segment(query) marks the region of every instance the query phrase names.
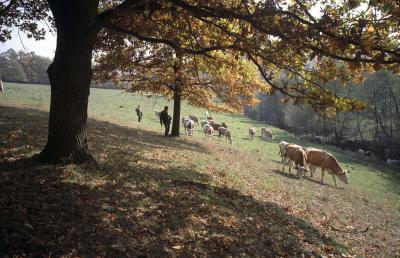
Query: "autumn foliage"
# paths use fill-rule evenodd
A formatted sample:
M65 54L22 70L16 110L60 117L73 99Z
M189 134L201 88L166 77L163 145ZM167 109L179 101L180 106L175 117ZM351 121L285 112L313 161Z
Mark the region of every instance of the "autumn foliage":
M249 61L253 63L262 77L270 87L283 93L297 104L311 104L316 110L362 110L362 104L356 100L340 98L324 87L325 71L332 73L326 78L345 77L341 75L342 68L327 66L331 69L318 70L308 65L310 61L327 62L342 61L352 74L349 79L358 78L363 72L384 68L397 72L400 64L399 30L400 4L396 1L351 0L347 1L322 0L217 0L144 0L132 1L96 0L80 1L76 0L20 1L13 0L0 2L0 42L10 38L11 27L15 26L36 38L43 38L43 32L37 24L49 19L57 32L57 47L54 60L49 70L52 93L49 124L49 138L42 160L82 162L89 160L86 131L90 81L92 80L92 66L93 50L104 55L130 47L133 40L171 47L180 57L183 63L200 55L198 64L209 67L207 59L223 52L227 57L216 57L221 60L229 60L223 69L233 69L234 73L224 71L227 79L217 76L218 81L231 82L238 78L245 78L246 84L241 86L237 83L233 90L224 90L236 96L242 94L247 98L251 89L242 89L251 84L248 75L235 76L243 72L227 64L243 65L238 60ZM210 99L221 96L222 88L207 96L204 90L199 95ZM276 82L283 72L290 80L282 85ZM175 85L184 85L189 78L175 77ZM184 70L192 72L192 68L178 65ZM191 97L190 102L197 104Z
M172 99L175 91L179 91L184 99L194 106L205 107L211 110L219 110L231 112L241 112L245 104L257 104L256 92L267 91L271 88L267 83L262 81L254 65L245 59L237 57L230 50L225 52L214 50L205 55L199 55L187 54L180 57L169 47L136 42L131 46L119 51L113 51L98 58L98 64L95 70L95 79L102 81L113 81L118 84L129 81L128 90L132 92L139 92L162 95Z

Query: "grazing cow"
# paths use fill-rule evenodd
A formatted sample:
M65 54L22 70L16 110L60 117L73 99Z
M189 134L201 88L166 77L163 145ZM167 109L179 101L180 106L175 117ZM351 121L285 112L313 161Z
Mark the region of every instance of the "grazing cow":
M387 160L387 164L390 166L396 167L400 167L400 160L388 159Z
M271 140L272 140L272 133L268 128L262 127L261 130L261 134L262 138L267 139L267 138Z
M359 157L364 158L366 154L366 152L364 150L360 149L359 148L357 152Z
M365 157L369 157L369 160L374 160L376 158L374 153L373 152L368 150L368 151L365 152Z
M279 144L279 150L278 154L280 154L282 161L282 165L286 160L285 156L286 148L285 149L286 145L289 145L290 144L285 141L281 141Z
M256 131L254 128L250 128L248 132L249 133L249 137L252 141L254 137L255 137Z
M213 121L209 121L209 124L212 126L215 131L219 129L218 128L222 126L222 125Z
M160 116L161 112L157 110L154 110L155 118L156 116L157 122L160 118Z
M332 175L333 180L336 187L338 187L336 180L336 176L343 182L346 184L349 184L348 171L344 170L340 167L336 158L331 154L323 150L318 149L314 148L307 148L306 150L308 166L309 166L311 175L315 172L317 167L320 167L322 172L321 177L321 183L323 183L324 173L325 170Z
M199 124L199 120L197 116L195 115L197 114L191 113L193 114L189 115L189 118L195 122L195 123Z
M205 139L207 139L207 136L211 137L211 141L212 140L214 132L214 131L213 127L209 124L205 124L203 128L204 129Z
M285 164L289 163L289 174L291 174L291 169L293 161L295 164L295 168L297 168L297 175L300 179L303 176L305 168L307 164L307 158L306 154L304 150L301 146L294 144L287 144L289 145L285 145L285 153L284 155L286 162L283 162L283 167L282 169L284 173L284 168Z
M374 153L370 151L369 150L365 151L361 149L360 148L357 152L358 156L361 158L365 158L372 161L372 160L376 160L376 157Z
M315 136L313 137L315 141L316 142L322 144L327 144L328 140L328 138L321 136Z
M228 128L224 127L222 127L222 126L218 128L219 136L218 134L219 138L221 135L225 136L226 140L227 142L228 140L231 145L232 143L232 136L231 132Z
M184 123L185 135L186 133L190 136L194 135L193 134L194 126L194 121L189 118L186 118L183 123Z

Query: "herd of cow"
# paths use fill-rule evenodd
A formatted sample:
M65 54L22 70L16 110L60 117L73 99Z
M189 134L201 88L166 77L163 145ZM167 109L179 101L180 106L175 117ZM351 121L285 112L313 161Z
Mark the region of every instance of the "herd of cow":
M218 137L224 136L229 143L232 144L232 133L225 122L219 123L214 120L209 114L207 111L205 114L205 119L200 122L198 117L194 114L182 118L182 122L185 130L185 134L192 136L195 124L201 124L204 133L205 139L212 138L215 132L218 132ZM272 140L272 132L267 128L263 127L261 130L261 134L262 138ZM249 128L249 136L252 141L256 134L256 130L253 128Z
M321 168L321 183L323 183L324 175L325 171L332 175L335 186L338 186L336 179L336 177L347 185L349 183L348 176L349 171L343 170L340 166L336 158L332 154L320 149L309 147L306 148L296 144L292 144L282 141L279 144L279 151L281 155L283 167L282 169L284 172L285 165L289 165L289 173L291 173L291 168L293 165L297 170L297 176L301 179L305 172L310 172L310 176L313 178L317 168ZM212 138L215 132L218 132L219 137L224 136L229 143L232 144L232 134L226 123L216 123L211 116L206 111L205 119L200 122L196 114L192 114L187 117L182 117L182 122L185 130L185 134L189 135L193 135L194 128L195 124L201 124L204 133L205 139ZM272 140L272 132L267 128L263 127L261 130L261 137L267 140ZM256 128L250 128L248 132L250 140L254 140L256 133ZM369 155L370 153L359 150L357 154L365 156ZM388 160L388 164L397 165L398 160ZM326 139L321 139L322 141Z
M282 169L284 172L285 165L289 165L289 173L291 173L291 168L294 162L294 166L297 170L297 176L301 179L305 171L310 172L311 177L314 177L317 167L321 168L321 183L323 183L324 175L325 171L332 175L333 180L336 187L338 187L336 180L336 177L347 185L349 183L348 176L349 171L343 170L340 166L336 158L332 154L320 149L309 147L306 148L296 144L291 144L284 141L279 142L279 152L281 156L283 168ZM309 169L308 171L307 166Z
M209 114L210 113L206 112L205 117L205 119L201 121L201 126L202 126L205 138L212 138L214 134L214 132L218 132L219 137L223 136L227 139L225 140L231 144L232 144L232 134L226 123L223 122L221 123L216 122ZM196 114L192 114L187 117L183 117L182 119L183 127L184 125L185 134L189 135L193 135L193 132L195 124L200 124L199 120Z
M349 183L348 176L348 171L342 169L338 163L337 159L331 154L323 150L315 148L305 148L296 144L292 144L282 141L279 144L279 152L282 158L283 172L286 164L289 166L289 173L291 173L291 169L293 165L297 170L297 176L301 179L305 171L310 172L311 177L314 177L317 167L321 168L321 183L323 183L324 175L325 171L332 175L335 186L338 187L336 176L343 182L347 184ZM232 135L226 123L217 123L206 113L206 118L201 123L205 136L205 138L210 137L212 138L214 131L218 131L218 136L225 136L227 140L232 144ZM185 134L192 135L195 123L200 124L198 117L194 114L192 114L187 117L182 117L182 122L185 129ZM260 129L262 138L272 140L272 132L267 128L264 127ZM256 134L255 128L249 128L249 136L250 140L253 140Z

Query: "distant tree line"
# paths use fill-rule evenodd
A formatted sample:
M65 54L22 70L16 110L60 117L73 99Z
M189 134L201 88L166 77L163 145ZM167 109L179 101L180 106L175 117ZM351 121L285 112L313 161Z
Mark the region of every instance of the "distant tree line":
M49 58L38 55L33 52L28 53L23 51L16 51L12 49L8 49L8 50L0 54L0 76L3 81L11 82L28 83L49 84L49 80L47 72L47 67L51 64L52 60Z
M38 55L33 52L28 53L23 51L19 51L17 52L13 49L8 49L7 51L0 53L0 77L3 81L8 82L22 83L45 84L50 84L47 72L47 69L53 60L49 58ZM116 89L118 88L114 83L110 81L111 82L100 83L92 82L90 87L101 88Z
M324 85L340 96L360 99L366 104L366 108L362 111L353 113L347 112L331 112L327 110L324 112L317 112L308 106L295 105L292 103L283 104L282 95L277 94L273 95L268 95L262 94L259 96L260 102L258 105L245 108L245 115L249 117L293 132L296 136L306 138L310 140L315 139L315 136L322 136L326 138L329 143L354 151L360 148L373 151L378 156L385 158L400 157L400 75L383 70L367 76L363 83L355 84L349 84L344 86L339 82L334 82Z

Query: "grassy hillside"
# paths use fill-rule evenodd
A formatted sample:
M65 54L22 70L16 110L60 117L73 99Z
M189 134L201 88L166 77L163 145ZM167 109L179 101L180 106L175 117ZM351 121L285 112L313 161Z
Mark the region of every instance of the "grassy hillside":
M58 167L33 165L27 161L14 162L18 158L28 156L40 150L45 143L47 114L50 90L47 86L6 84L6 92L0 94L0 130L7 133L0 135L1 207L5 212L0 219L8 225L0 237L8 236L3 246L12 251L23 245L32 252L52 251L65 255L75 249L78 255L93 254L112 256L150 255L211 256L230 255L253 256L284 255L288 256L340 254L354 254L370 256L396 256L399 244L400 179L398 173L381 163L359 160L353 153L347 153L333 147L319 146L333 153L344 167L351 170L350 184L341 189L334 188L330 177L326 175L326 185L318 184L319 178L299 180L280 171L277 143L282 139L311 147L310 143L299 141L285 131L270 127L274 135L272 143L258 138L250 142L247 137L247 128L267 126L237 115L211 114L217 120L226 122L233 129L234 143L231 147L222 140L205 141L198 130L193 138L185 136L180 139L162 138L153 110L172 104L166 100L126 94L115 90L92 89L90 103L89 146L102 168L96 170L73 166ZM133 110L140 102L146 117L143 124L138 125ZM183 105L183 115L194 112L203 117L204 110ZM87 227L84 221L94 221ZM11 206L6 203L18 203Z
M384 162L370 162L359 159L356 153L346 152L332 146L324 146L297 139L285 131L252 120L239 115L232 115L221 113L211 113L215 120L227 123L233 131L234 143L232 148L252 153L267 161L275 162L279 161L277 143L282 140L299 144L303 146L313 146L325 149L336 156L344 168L351 171L349 188L371 192L376 198L391 199L400 195L400 176L394 169L387 167ZM161 110L166 105L172 107L172 103L161 97L155 98L149 98L144 96L128 94L120 90L92 89L89 104L89 115L98 119L110 120L121 124L152 129L160 130L159 123L154 115L154 109ZM49 86L21 84L6 84L6 93L1 95L0 105L13 105L39 108L43 110L48 110L50 94ZM193 113L203 117L206 110L183 104L182 109L182 116ZM268 126L274 134L274 140L270 142L262 140L260 136L260 127ZM144 124L138 125L134 110L137 104L141 104L144 115ZM258 136L253 142L248 139L248 130L251 126L256 128ZM199 126L194 134L197 139L203 137ZM332 184L331 176L326 176L327 183ZM228 146L222 139L221 141L222 146Z

